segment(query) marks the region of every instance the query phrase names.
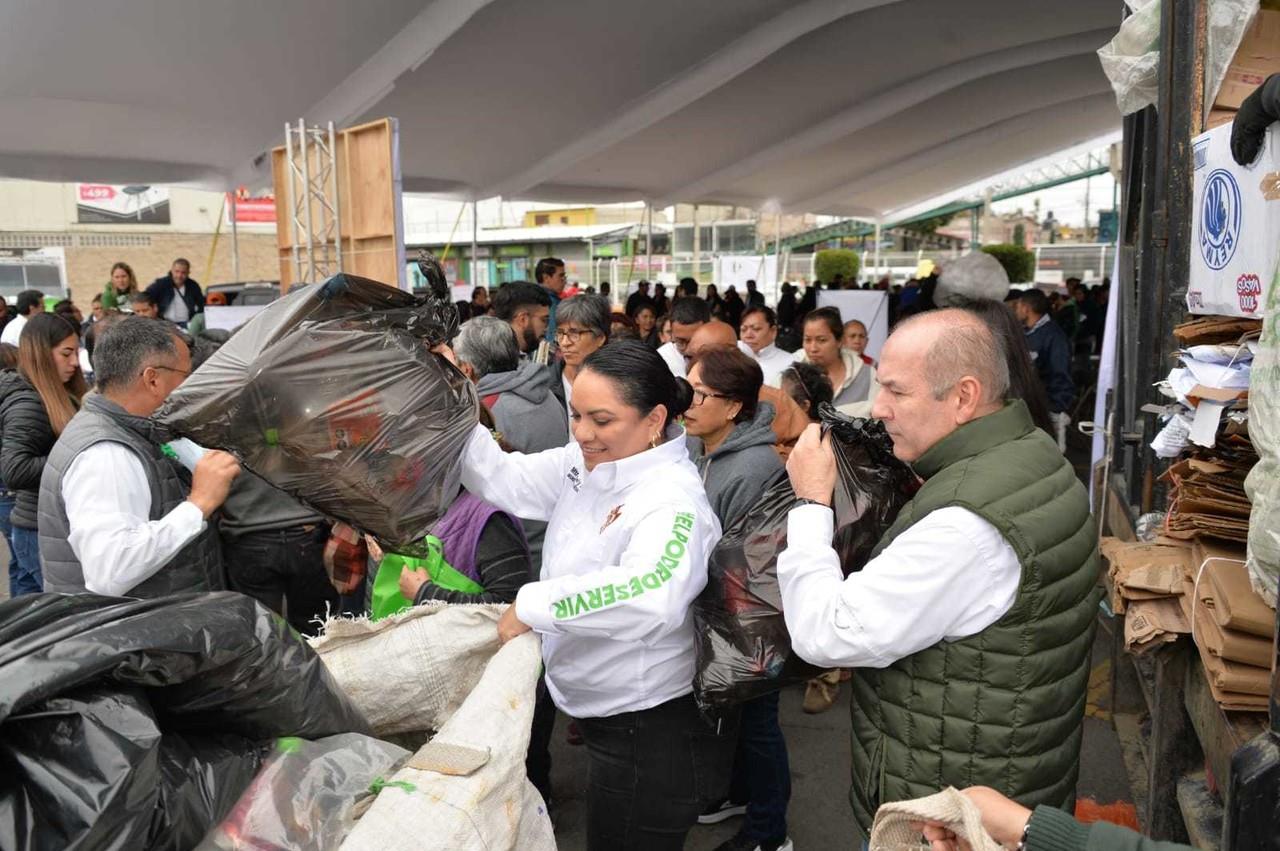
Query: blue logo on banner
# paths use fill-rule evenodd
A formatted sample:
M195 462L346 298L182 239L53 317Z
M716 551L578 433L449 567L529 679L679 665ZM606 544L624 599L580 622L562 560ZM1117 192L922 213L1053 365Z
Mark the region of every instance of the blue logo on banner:
M1221 270L1229 263L1233 256L1239 240L1242 221L1242 210L1241 195L1237 182L1231 173L1223 169L1216 169L1209 174L1205 182L1200 214L1199 242L1203 258L1207 266L1213 270Z

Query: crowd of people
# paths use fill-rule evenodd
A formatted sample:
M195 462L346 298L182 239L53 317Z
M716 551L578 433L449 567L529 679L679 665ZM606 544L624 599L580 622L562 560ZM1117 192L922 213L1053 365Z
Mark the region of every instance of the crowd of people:
M541 637L546 670L538 691L526 771L555 813L549 750L559 710L572 720L565 735L588 750L588 846L594 849L680 849L694 825L741 817L741 828L721 849L790 850L787 816L791 774L776 692L710 719L699 712L692 695L696 638L691 606L706 584L708 554L773 484L789 479L796 496L777 572L787 626L799 656L828 670L805 694L807 711L829 707L845 670L854 706L851 802L864 843L879 803L926 795L946 785L995 787L972 795L1005 829L1020 817L1024 847L1051 849L1033 827L1053 820L1022 807L1069 808L1074 798L1096 599L1097 537L1083 488L1052 437L1063 390L1041 367L1060 361L1062 339L1046 335L1044 296L1034 289L1010 301L903 312L875 360L868 353L868 328L787 285L773 308L750 282L744 296L683 280L672 295L642 282L617 311L608 292L567 294L564 262L549 257L536 265L536 280L475 289L455 340L434 349L475 385L480 417L460 459L463 490L434 528L448 573L401 569L398 588L408 602L510 603L497 628L502 641L533 629ZM183 260L143 293L121 262L83 325L63 310L45 313L40 293L18 298L16 348L0 345L0 456L12 594L47 591L152 597L183 591L237 590L282 614L299 633L313 634L328 611L367 612L374 579L389 561L378 543L318 513L241 467L233 455L174 442L150 417L226 336L190 328L205 303ZM842 565L833 543L836 460L817 422L826 407L884 422L898 458L914 467L921 487L863 565ZM940 849L955 841L940 828L930 834Z

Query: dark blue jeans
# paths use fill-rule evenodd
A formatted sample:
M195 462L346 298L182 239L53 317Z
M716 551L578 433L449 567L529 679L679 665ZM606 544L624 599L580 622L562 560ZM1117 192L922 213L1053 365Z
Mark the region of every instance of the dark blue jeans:
M787 747L779 722L779 692L774 692L742 704L740 729L730 790L730 800L736 803L747 802L747 811L741 834L746 838L758 840L776 840L787 836L786 814L791 792L791 784Z
M702 809L723 789L732 763L736 718L717 727L707 722L699 713L691 694L649 709L607 717L577 719L590 758L587 797L587 851L679 851Z
M15 503L15 497L10 493L0 488L0 533L2 533L10 554L8 569L8 573L10 584L14 582L18 574L19 567L13 540L12 527L10 520L10 516Z
M254 598L272 610L285 616L290 625L302 635L314 635L318 630L316 619L339 611L339 595L328 580L323 561L323 552L330 530L324 523L275 530L251 532L234 538L223 537L223 558L231 589Z
M37 530L13 526L12 530L13 542L13 551L17 561L16 576L11 567L10 580L10 596L15 597L26 594L39 593L43 592L43 582L39 551Z

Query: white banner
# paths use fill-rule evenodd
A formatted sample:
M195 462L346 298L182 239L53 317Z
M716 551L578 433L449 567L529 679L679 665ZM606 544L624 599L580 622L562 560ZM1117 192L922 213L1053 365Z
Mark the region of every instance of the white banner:
M746 292L746 282L753 279L761 292L768 293L775 289L778 270L777 255L723 255L716 258L715 265L715 281L722 297L729 286L733 286L741 296Z

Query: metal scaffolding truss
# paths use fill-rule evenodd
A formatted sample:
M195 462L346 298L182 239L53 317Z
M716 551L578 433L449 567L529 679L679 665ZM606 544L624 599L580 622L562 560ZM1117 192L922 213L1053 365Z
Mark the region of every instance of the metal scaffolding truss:
M1014 197L1111 171L1112 145L1079 153L1017 174L991 184L987 188L994 200Z
M342 235L336 160L336 135L333 121L325 126L307 126L304 119L299 119L296 126L286 124L286 166L290 236L295 281L309 283L323 280L342 271Z

